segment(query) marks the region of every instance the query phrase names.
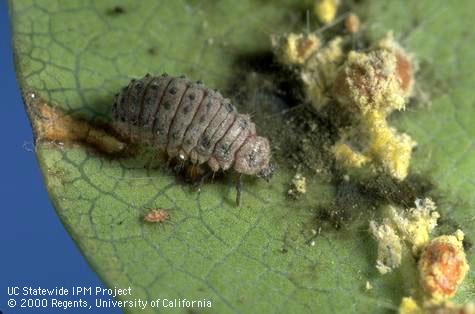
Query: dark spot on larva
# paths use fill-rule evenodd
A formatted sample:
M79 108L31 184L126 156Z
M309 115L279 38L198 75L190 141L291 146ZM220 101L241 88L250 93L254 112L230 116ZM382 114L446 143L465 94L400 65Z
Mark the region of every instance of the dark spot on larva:
M185 79L186 77L186 76L182 74L182 75L179 76L180 79Z
M173 140L176 140L178 138L179 132L180 131L175 131L172 135Z
M239 123L239 125L241 129L245 129L248 125L248 121L246 120L241 120Z
M157 83L152 83L150 86L151 89L155 90L159 89L159 84Z
M166 103L165 101L163 105L164 109L169 110L171 107L171 103L167 101Z
M196 96L195 95L194 93L190 93L188 97L190 100L194 100Z
M152 101L153 101L153 98L150 96L149 96L145 98L144 102L146 106L150 106Z
M204 122L206 119L206 115L202 115L199 120L199 123L204 123Z
M126 120L124 116L123 116L119 118L121 119L120 120L123 122L127 121Z
M234 111L234 106L230 103L226 103L226 108L229 113Z
M227 152L229 149L229 145L225 144L223 144L220 146L220 150L223 152Z
M196 83L196 84L201 85L203 85L203 82L201 80L197 80Z
M121 6L117 5L112 8L108 9L106 13L110 16L117 16L123 14L127 13L126 12L125 8Z
M169 93L173 95L175 95L177 92L177 88L176 87L172 87L169 89Z
M201 146L205 148L209 148L210 144L210 140L208 136L204 135L203 135L200 140L200 142Z
M184 114L188 114L189 113L191 108L190 109L191 106L190 105L186 105L185 107L184 105L183 112Z
M211 108L212 104L211 102L208 102L206 105L207 110L209 110Z
M254 153L250 153L248 156L249 164L253 165L255 163L256 157L255 159L255 155Z
M164 73L160 76L164 77L168 77L168 74L166 73Z
M187 145L191 145L192 143L191 139L187 139L186 141L185 139L185 144Z

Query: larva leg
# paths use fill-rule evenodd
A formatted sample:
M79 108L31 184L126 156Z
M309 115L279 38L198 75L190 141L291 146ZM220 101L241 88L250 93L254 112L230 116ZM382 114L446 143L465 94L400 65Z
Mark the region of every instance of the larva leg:
M177 159L177 162L175 166L174 167L174 171L177 173L181 173L185 167L185 161L181 159Z
M213 171L208 169L197 181L195 184L195 186L198 192L202 191L201 190L201 188L204 184L206 180L215 175Z
M236 203L238 207L240 206L240 202L241 196L242 185L241 178L242 174L238 174L236 184Z

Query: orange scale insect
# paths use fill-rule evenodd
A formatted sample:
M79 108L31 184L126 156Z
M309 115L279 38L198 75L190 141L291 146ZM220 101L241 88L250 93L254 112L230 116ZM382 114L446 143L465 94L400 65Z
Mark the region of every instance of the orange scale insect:
M421 283L427 295L432 299L441 300L447 299L454 296L458 288L463 281L469 269L465 253L462 245L462 241L455 236L440 236L434 239L424 248L418 265L421 276Z

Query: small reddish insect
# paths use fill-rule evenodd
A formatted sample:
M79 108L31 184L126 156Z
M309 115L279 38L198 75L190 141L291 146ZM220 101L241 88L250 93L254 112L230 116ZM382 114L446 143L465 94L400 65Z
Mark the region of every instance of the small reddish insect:
M170 217L167 211L163 209L154 209L152 210L144 216L144 221L150 223L162 223L168 220L169 220Z
M117 94L113 107L113 127L121 134L132 141L142 144L152 145L167 153L170 158L176 157L181 161L189 160L192 164L197 165L207 163L213 173L221 170L225 171L231 168L238 172L236 203L240 204L241 180L241 174L254 175L270 180L275 167L270 163L271 153L269 142L266 138L257 136L255 126L250 119L250 115L239 114L229 100L219 93L205 86L200 82L193 82L183 77L172 77L165 74L160 76L152 76L148 74L141 79L133 80Z

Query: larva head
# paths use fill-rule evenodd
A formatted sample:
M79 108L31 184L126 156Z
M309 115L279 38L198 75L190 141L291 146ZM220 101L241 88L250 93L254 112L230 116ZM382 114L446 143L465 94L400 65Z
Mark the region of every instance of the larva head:
M271 178L275 167L270 162L271 151L269 143L266 138L257 136L258 137L249 137L237 153L235 161L234 168L237 172L249 175L256 175L267 180Z

